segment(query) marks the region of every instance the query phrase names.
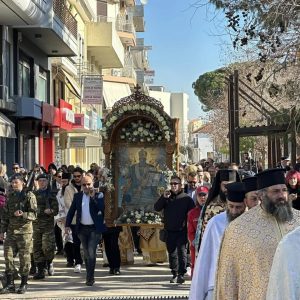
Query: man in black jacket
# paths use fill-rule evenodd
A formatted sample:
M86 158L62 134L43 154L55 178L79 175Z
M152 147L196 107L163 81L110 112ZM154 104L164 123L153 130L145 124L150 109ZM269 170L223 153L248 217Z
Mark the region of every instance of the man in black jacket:
M164 193L153 206L156 211L164 210L164 228L167 233L166 244L169 257L169 265L173 276L169 283L175 283L175 281L180 284L184 283L184 274L186 273L187 255L187 214L195 205L191 197L190 197L182 191L181 184L181 180L178 176L173 176L170 181L171 189L164 192Z

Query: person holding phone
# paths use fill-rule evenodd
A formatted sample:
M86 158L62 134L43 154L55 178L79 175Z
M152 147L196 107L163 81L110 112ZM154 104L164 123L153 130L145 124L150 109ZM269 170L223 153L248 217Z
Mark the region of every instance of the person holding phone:
M94 273L96 262L96 254L97 246L101 238L102 233L106 231L106 228L104 220L104 196L102 192L96 194L93 184L93 179L89 176L84 176L82 179L82 191L78 193L74 194L74 198L66 218L65 234L68 234L71 230L70 226L76 211L76 222L75 229L81 242L83 249L86 268L86 286L93 286L94 282Z
M184 275L186 273L187 261L187 216L189 211L195 207L193 199L182 190L180 177L176 176L172 176L170 182L171 189L165 191L155 204L154 207L155 211L164 211L164 228L167 232L166 243L167 249L169 256L169 266L171 270L172 276L170 283L177 283L181 284L185 282Z

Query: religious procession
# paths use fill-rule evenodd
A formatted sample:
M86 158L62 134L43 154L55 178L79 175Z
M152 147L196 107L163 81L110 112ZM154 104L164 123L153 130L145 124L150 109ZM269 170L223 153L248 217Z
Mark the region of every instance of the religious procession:
M188 1L158 0L0 0L0 299L9 299L198 300L300 300L300 294L300 204L300 42L299 1L289 0L196 0Z

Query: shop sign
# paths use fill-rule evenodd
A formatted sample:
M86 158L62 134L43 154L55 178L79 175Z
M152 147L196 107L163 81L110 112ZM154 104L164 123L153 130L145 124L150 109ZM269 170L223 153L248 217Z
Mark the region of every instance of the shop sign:
M103 98L103 81L102 76L98 75L90 76L92 75L88 76L83 76L83 88L82 99L82 103L87 104L102 104Z
M85 148L86 146L86 137L70 137L69 144L69 148Z
M65 121L69 122L73 124L75 123L75 116L73 111L67 108L63 108L64 113L65 117Z

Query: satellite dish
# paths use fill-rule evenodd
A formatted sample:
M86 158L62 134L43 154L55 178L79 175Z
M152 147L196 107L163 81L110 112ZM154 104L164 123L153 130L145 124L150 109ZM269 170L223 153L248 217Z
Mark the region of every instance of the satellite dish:
M142 5L146 5L148 1L149 0L140 0L140 1Z

